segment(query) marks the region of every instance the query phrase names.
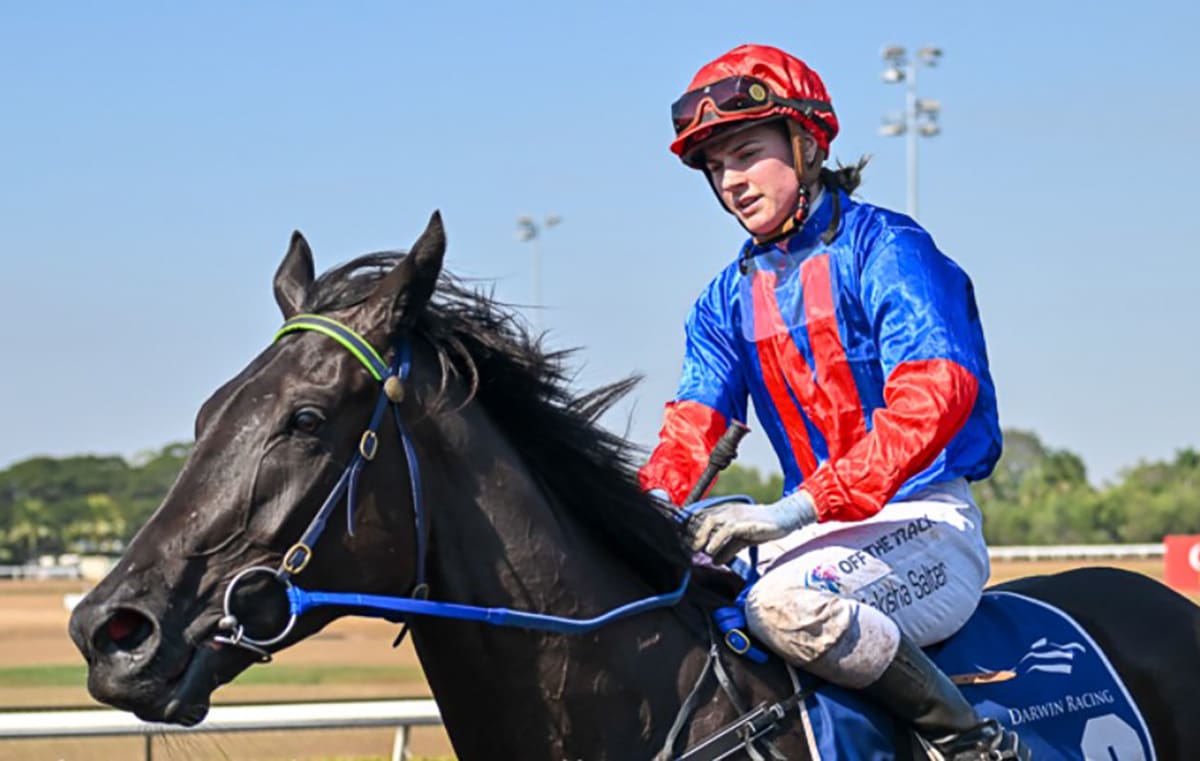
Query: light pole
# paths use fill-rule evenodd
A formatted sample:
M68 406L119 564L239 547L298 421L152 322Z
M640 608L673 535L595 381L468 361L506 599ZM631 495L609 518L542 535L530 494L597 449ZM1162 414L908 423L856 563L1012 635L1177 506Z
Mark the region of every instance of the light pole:
M907 214L916 219L918 212L917 178L918 174L918 136L933 137L940 133L940 127L937 120L941 110L940 104L937 100L919 98L917 94L917 74L920 66L934 67L943 55L941 48L929 46L920 48L911 58L904 47L892 45L883 48L882 57L887 65L881 76L887 84L906 83L906 104L903 116L892 115L886 118L880 129L882 135L890 137L905 135L907 139Z
M542 305L541 292L541 262L540 239L542 230L556 226L562 222L562 216L553 213L546 215L541 226L530 216L524 215L517 218L517 240L524 242L531 242L533 255L532 260L533 322L536 327L540 328L541 318L540 314Z

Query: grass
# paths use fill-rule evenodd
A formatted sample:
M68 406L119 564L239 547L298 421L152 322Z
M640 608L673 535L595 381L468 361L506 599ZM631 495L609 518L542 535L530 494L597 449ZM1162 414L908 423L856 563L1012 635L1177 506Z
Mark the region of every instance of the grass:
M275 664L250 669L239 676L237 682L243 685L309 685L360 684L391 684L424 680L421 670L413 666L288 665ZM81 663L22 666L0 668L0 688L27 687L65 687L78 686L86 683L87 673L86 665Z

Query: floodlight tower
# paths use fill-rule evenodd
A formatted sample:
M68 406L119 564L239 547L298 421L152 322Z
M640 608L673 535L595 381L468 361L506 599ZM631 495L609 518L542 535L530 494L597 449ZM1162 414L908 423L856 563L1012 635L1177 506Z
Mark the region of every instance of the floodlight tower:
M918 174L918 136L933 137L940 133L938 119L941 110L940 101L919 98L917 92L917 74L920 66L935 67L943 55L941 48L930 46L921 47L911 58L904 47L891 45L884 48L881 55L887 66L882 74L883 81L889 84L906 83L906 105L903 115L891 115L885 119L880 129L882 135L890 137L905 135L907 139L907 213L916 219L918 212L917 178Z
M530 215L524 215L517 218L517 231L516 236L519 241L532 243L532 265L533 323L539 330L541 326L541 261L540 238L543 230L556 226L562 222L561 215L551 213L546 216L540 226Z

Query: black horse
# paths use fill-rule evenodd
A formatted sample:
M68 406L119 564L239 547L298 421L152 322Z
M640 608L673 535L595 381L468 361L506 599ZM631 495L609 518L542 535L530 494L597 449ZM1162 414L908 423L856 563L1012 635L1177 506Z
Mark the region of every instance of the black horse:
M673 526L638 489L627 443L596 425L595 418L631 386L628 380L578 398L569 391L563 353L544 351L505 310L440 274L446 240L437 214L409 254L365 255L314 280L311 251L297 232L275 277L275 295L286 319L313 312L349 326L376 347L410 346L412 368L403 389L388 389L411 446L407 456L397 427L379 426L377 461L362 470L350 535L338 514L307 555L286 560L304 587L398 596L411 595L420 575L418 545L427 550L426 591L435 600L518 609L568 617L587 617L678 587L691 561ZM271 574L259 574L230 590L231 579L247 567L280 565L364 441L381 388L359 359L313 329L282 336L203 404L196 421L196 446L164 502L131 543L117 566L73 611L69 632L89 664L88 688L97 699L150 719L193 725L205 716L212 692L260 658L229 633L262 638L283 629L289 614ZM721 599L712 583L693 583L680 603L616 621L589 634L561 634L434 618L410 619L416 648L459 759L645 759L687 747L740 715L726 691L701 676L710 666L709 609ZM1154 581L1116 570L1093 569L1017 581L1008 588L1058 605L1074 615L1108 654L1143 710L1160 759L1200 759L1200 608ZM734 692L746 706L779 699L793 690L784 668L725 656ZM285 647L317 631L347 609L320 608L305 614L273 649ZM810 758L797 721L775 741L787 759ZM668 743L669 729L697 683L693 708L676 743ZM419 463L425 521L416 521L410 458Z

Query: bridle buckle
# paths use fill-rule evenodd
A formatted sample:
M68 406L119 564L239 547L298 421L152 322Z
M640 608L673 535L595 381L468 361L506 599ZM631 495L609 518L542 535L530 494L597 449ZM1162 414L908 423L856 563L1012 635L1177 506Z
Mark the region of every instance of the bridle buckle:
M749 637L741 629L736 628L725 631L724 640L726 645L730 650L739 655L745 655L751 649L751 643Z
M373 461L378 448L378 436L374 430L368 429L364 431L360 440L359 449L361 456L368 461Z
M303 542L299 542L291 547L286 553L282 561L281 566L282 570L291 575L296 575L305 569L311 560L313 554L311 548Z

